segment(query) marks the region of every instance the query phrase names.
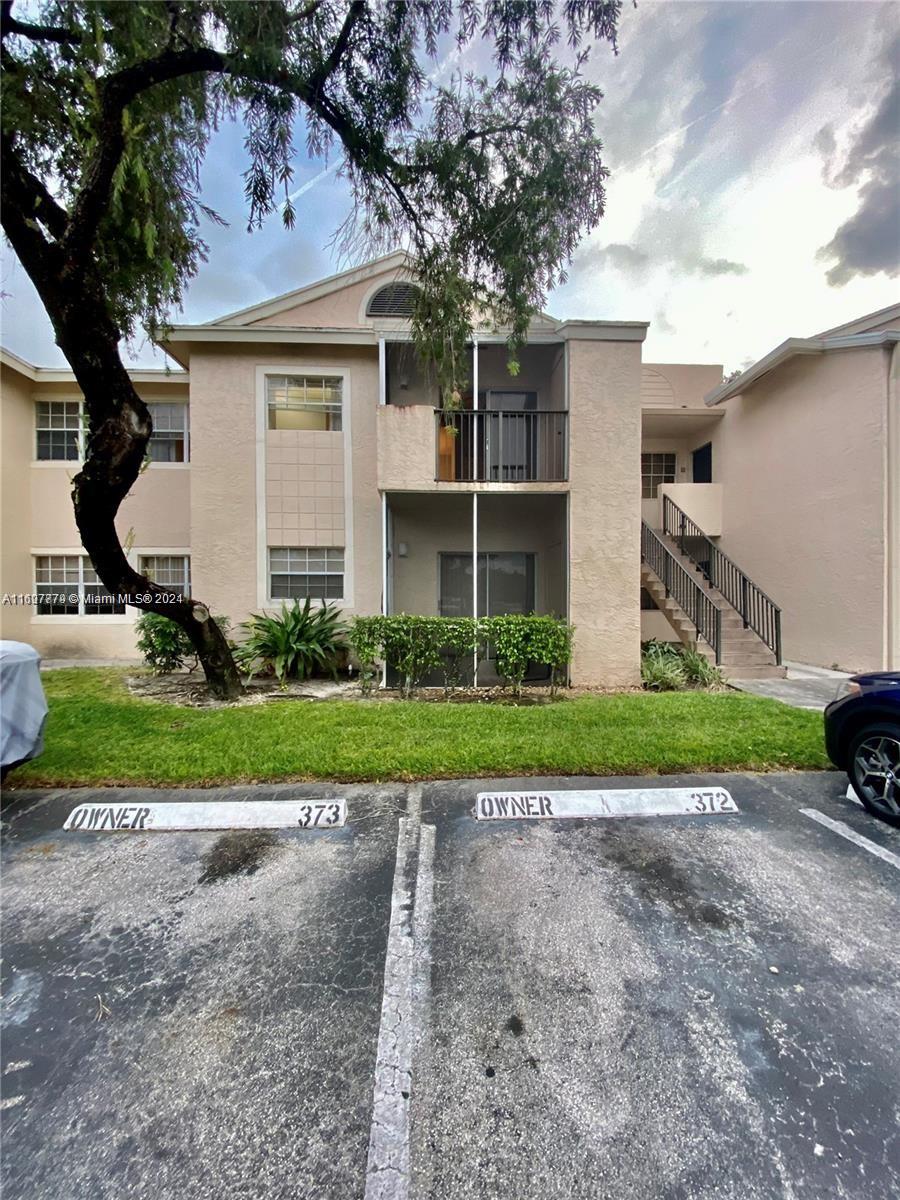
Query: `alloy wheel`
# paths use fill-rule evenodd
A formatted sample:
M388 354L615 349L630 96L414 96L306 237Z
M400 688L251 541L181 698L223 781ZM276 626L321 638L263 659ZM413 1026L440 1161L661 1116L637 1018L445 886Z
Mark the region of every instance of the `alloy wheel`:
M892 818L900 817L900 739L878 733L866 738L856 748L853 765L853 771L856 790L878 811Z

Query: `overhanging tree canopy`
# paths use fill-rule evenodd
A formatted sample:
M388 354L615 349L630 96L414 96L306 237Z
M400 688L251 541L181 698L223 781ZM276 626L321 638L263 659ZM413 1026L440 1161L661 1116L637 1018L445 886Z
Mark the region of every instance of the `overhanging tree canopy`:
M341 154L355 208L343 236L370 251L404 243L416 258L419 290L412 328L420 350L435 360L442 388L453 390L475 307L489 304L517 348L547 292L561 277L578 240L603 214L605 172L592 119L600 94L581 73L591 41L614 42L621 0L219 0L44 1L19 14L10 0L2 0L2 226L47 309L58 341L84 394L90 432L86 462L74 481L73 498L81 538L103 584L114 591L150 595L143 607L175 619L191 635L213 690L230 696L240 685L227 645L204 606L190 599L175 607L154 602L155 587L131 569L114 529L115 514L139 473L153 425L118 355L120 338L162 325L205 257L202 221L219 219L200 199L200 169L211 133L226 118L243 120L248 164L244 179L251 227L280 205L289 228L297 217L289 197L298 130L310 155ZM459 51L483 42L493 59L487 75L461 75L437 87L425 70L452 41Z

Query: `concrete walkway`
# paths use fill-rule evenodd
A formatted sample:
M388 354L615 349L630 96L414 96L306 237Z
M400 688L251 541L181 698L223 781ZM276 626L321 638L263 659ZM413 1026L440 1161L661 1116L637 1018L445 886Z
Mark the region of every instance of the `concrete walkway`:
M768 698L779 700L793 707L822 711L835 697L840 681L850 678L849 673L832 670L800 663L786 662L787 676L782 679L762 679L730 680L731 686L743 691Z

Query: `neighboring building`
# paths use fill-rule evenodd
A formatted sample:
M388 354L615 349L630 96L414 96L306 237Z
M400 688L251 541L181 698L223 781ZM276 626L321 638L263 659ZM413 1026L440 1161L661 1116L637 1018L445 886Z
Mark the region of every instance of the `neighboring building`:
M853 670L900 669L900 308L898 304L809 338L790 338L729 383L718 386L707 397L708 412L723 414L711 432L712 479L720 483L722 543L751 576L781 604L785 658Z
M440 413L436 384L420 369L409 338L409 261L398 253L205 325L172 327L163 346L184 370L133 372L136 388L153 409L152 460L120 512L118 528L135 564L160 582L186 588L235 623L288 597L335 600L347 613L400 612L466 614L537 611L567 616L576 627L572 683L620 687L638 682L641 636L679 637L718 657L732 674L777 672L771 610L745 609L766 645L660 528L663 496L701 525L711 542L688 538L679 545L705 564L719 535L730 552L734 478L745 479L721 433L735 422L730 407L703 403L722 378L721 367L641 363L646 322L534 320L514 379L507 371L504 333L479 327L474 336L462 411ZM31 642L47 657L133 657L135 612L104 605L77 536L69 494L84 439L78 390L69 371L39 370L6 353L2 357L3 594L39 594L38 609L4 604L1 635Z

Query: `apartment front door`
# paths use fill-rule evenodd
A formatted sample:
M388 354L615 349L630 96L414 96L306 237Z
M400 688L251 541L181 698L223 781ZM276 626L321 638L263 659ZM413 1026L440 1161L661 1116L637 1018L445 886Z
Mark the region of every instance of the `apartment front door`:
M707 443L692 452L692 482L697 483L712 483L712 448L711 443Z

